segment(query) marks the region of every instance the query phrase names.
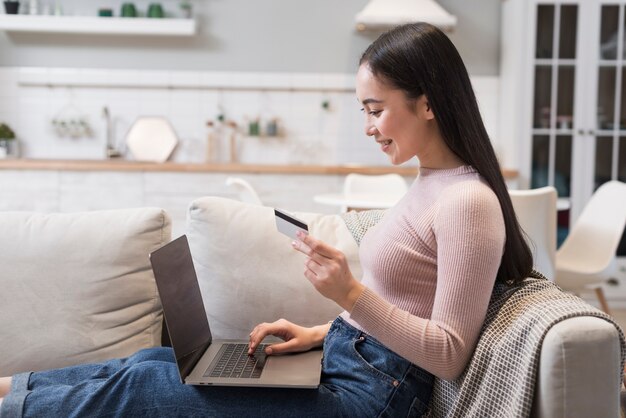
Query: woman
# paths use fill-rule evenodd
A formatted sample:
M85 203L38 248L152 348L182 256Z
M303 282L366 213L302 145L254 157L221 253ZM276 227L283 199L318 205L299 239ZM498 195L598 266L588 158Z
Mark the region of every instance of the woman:
M533 261L516 220L500 169L482 122L468 75L457 50L442 32L426 23L399 26L378 38L363 54L357 74L357 95L365 114L365 134L375 140L395 165L417 157L420 163L420 174L403 199L363 238L359 252L364 274L361 283L354 278L342 253L311 236L300 236L293 248L307 255L304 275L318 291L346 310L332 323L306 329L284 320L257 325L250 335L250 352L268 335L279 336L285 341L268 347L268 354L302 351L324 344L323 380L318 390L259 389L182 386L169 348L146 349L126 359L17 376L1 379L2 416L28 416L240 416L420 416L429 402L434 376L453 380L463 371L475 347L495 280L515 283L529 275Z

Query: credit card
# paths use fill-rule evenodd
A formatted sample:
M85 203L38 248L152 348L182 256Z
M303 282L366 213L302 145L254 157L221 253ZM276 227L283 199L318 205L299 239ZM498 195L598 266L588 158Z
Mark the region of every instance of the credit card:
M295 240L298 239L296 233L299 231L303 231L308 235L308 226L305 222L277 209L274 209L275 215L276 226L278 231Z

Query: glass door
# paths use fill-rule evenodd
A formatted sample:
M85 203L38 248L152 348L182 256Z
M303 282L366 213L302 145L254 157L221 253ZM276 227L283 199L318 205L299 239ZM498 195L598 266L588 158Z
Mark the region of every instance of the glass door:
M563 239L568 227L572 177L572 163L574 136L577 65L577 35L579 24L579 6L575 4L550 3L552 4L537 4L536 17L535 55L533 60L534 82L533 116L532 129L530 186L536 188L550 185L557 189L559 200L559 242Z
M593 0L580 0L575 2L564 0L545 2L540 0L534 5L535 23L534 37L532 118L530 163L530 186L534 188L550 185L557 189L559 197L559 242L563 240L570 222L576 219L595 190L602 184L610 180L626 181L626 0L607 0L600 2Z
M597 98L595 132L591 132L594 137L595 147L592 192L596 190L601 184L611 180L618 180L626 182L626 70L625 66L626 50L624 46L625 26L625 4L607 4L601 5L600 19L601 23L597 63Z
M595 148L592 153L593 159L593 169L589 176L592 180L588 184L584 198L588 199L599 186L608 181L615 180L626 182L626 49L625 41L626 31L626 2L600 3L600 25L599 37L597 41L596 87L597 85L594 132L590 132L590 138ZM626 234L624 234L617 254L621 256L626 255Z

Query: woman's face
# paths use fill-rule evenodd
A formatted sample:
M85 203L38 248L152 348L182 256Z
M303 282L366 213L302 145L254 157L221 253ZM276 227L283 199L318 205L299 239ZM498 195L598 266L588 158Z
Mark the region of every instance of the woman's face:
M359 102L363 105L363 111L365 115L365 131L366 135L373 137L380 146L382 151L387 154L394 165L401 164L416 156L422 160L423 153L427 152L428 144L433 133L434 117L428 105L425 95L414 101L408 101L403 91L391 87L374 76L367 65L363 64L359 69L356 79L356 91Z

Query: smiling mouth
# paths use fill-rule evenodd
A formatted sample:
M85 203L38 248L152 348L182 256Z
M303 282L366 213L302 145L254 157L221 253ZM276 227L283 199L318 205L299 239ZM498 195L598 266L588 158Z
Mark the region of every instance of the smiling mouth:
M392 142L392 140L390 139L387 140L379 141L380 144L384 146L390 145Z

